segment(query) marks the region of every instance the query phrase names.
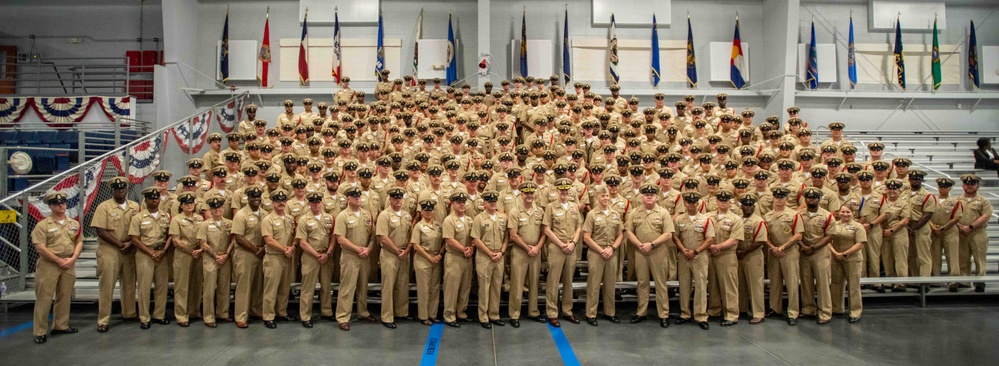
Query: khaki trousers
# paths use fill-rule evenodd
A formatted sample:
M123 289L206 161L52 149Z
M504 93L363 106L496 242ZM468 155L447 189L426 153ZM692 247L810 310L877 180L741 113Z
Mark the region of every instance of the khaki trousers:
M602 296L603 304L603 312L605 316L611 317L616 316L615 288L618 271L619 255L619 251L615 250L611 257L605 260L599 253L593 250L589 250L587 256L588 273L586 295L586 318L595 318L597 315L597 310L599 301Z
M169 269L170 265L166 262L166 258L158 262L154 261L151 256L139 251L136 255L138 304L139 320L143 323L147 323L151 321L151 317L160 320L164 320L166 315L166 306L168 289ZM155 305L152 313L150 316L150 295L151 291Z
M724 316L725 320L737 322L739 315L739 293L738 283L739 265L737 256L734 250L726 253L722 253L718 256L710 257L708 273L708 308L707 313L711 316ZM721 313L724 307L724 314Z
M868 277L875 278L880 277L880 273L882 266L882 255L884 239L882 235L883 228L879 225L873 226L867 232L868 241L865 245L863 250L864 256L864 266L862 266L862 277Z
M290 285L293 275L292 258L286 257L282 254L271 254L269 253L264 255L263 264L263 272L264 276L263 287L263 320L268 321L273 321L276 316L288 316L287 312L290 290Z
M932 265L931 276L940 276L942 272L942 264L944 256L948 265L948 275L953 276L959 276L961 273L958 257L960 240L957 225L943 232L938 236L931 236L931 243L930 254Z
M625 279L628 281L637 281L637 268L636 270L638 252L636 249L636 247L629 242L625 241L622 245L624 262L624 267L627 273L627 277Z
M367 293L370 262L368 258L362 258L352 251L346 250L341 253L340 264L341 272L340 276L341 280L337 300L336 312L335 316L338 323L349 323L356 292L357 312L359 318L365 318L371 315L367 306Z
M402 258L400 258L383 247L380 257L382 294L381 292L381 321L389 323L394 322L394 316L405 317L409 315L409 296L410 256L411 252Z
M709 260L707 253L701 253L692 260L689 260L682 256L678 260L679 298L680 298L681 318L690 320L693 316L694 321L699 322L705 322L709 319L706 312L707 308L707 273ZM693 310L691 308L691 298L693 292ZM657 295L662 291L657 290Z
M833 259L831 261L831 296L833 297L832 306L832 312L841 314L844 310L844 283L847 286L850 309L849 317L856 318L860 318L862 311L862 296L859 282L861 269L864 265L858 256L859 252L840 261Z
M988 238L983 228L973 231L971 235L959 237L959 252L958 256L962 275L969 276L984 276L986 273L986 255L988 243ZM973 259L976 270L972 271L971 265Z
M47 334L49 322L49 313L52 309L54 321L53 330L65 330L69 328L70 306L76 279L75 264L70 269L63 269L55 263L40 257L36 262L35 285L36 298L33 317L33 332L35 336L43 336Z
M438 315L441 292L442 268L442 263L434 263L428 260L421 255L415 255L413 266L416 278L418 309L418 316L419 320L436 319Z
M637 277L637 290L638 304L636 312L636 316L646 316L648 308L650 292L650 279L655 282L657 287L656 296L656 313L659 318L664 319L669 317L669 303L668 292L666 284L670 268L675 261L669 258L669 253L666 249L664 245L653 249L647 256L636 249L635 251L634 266Z
M180 252L175 254L173 263L174 281L174 314L177 322L188 322L191 315L195 317L200 317L202 313L201 310L203 279L202 276L203 269L202 258L195 259L188 253Z
M127 254L110 245L102 244L96 249L97 265L97 272L99 279L99 292L98 325L107 325L109 321L113 302L113 292L116 282L120 282L122 318L137 318L136 295L136 281L135 254L131 253Z
M483 252L477 252L475 256L475 269L478 281L478 318L480 323L496 320L500 320L500 299L504 264L503 260L494 262Z
M750 313L751 306L751 317L755 319L761 319L765 316L764 293L764 253L760 250L756 250L751 253L747 254L743 259L739 260L739 287L738 291L739 303L739 308L741 312Z
M572 277L575 266L575 253L565 254L559 246L553 243L548 243L548 263L549 269L546 284L546 314L550 319L559 317L558 300L560 282L563 286L562 297L562 311L564 315L572 315L573 299ZM579 250L578 246L574 249Z
M515 247L511 252L511 285L509 295L508 311L511 319L520 319L521 311L523 304L523 286L526 282L528 297L528 308L527 312L529 317L536 317L540 316L540 311L538 307L538 290L540 278L541 256L540 252L537 256L530 257L527 252L519 247Z
M908 265L909 237L903 227L900 232L896 232L890 237L885 239L883 243L882 254L882 258L884 263L886 276L891 277L908 277Z
M219 265L210 255L202 260L203 281L202 292L203 318L205 323L215 323L217 318L225 319L229 317L230 301L231 275L232 259L226 260L225 264Z
M932 244L931 236L932 232L928 224L915 232L910 238L910 246L908 255L909 264L908 262L909 276L928 277L932 274L932 261L930 252Z
M801 287L801 313L807 315L818 315L818 320L830 320L832 315L832 307L830 291L831 277L830 259L832 254L826 246L811 255L800 255Z
M299 313L301 321L310 321L312 316L312 311L314 302L315 288L318 281L320 289L319 295L321 316L333 316L331 287L332 283L333 258L329 258L326 263L320 264L318 259L307 253L303 253L301 263L302 278L299 304L300 306Z
M469 300L473 270L473 258L466 258L461 254L455 254L448 252L444 257L444 275L443 279L444 289L444 310L443 314L445 322L455 322L458 318L467 319L466 312Z
M239 323L244 323L248 321L248 315L262 316L263 284L262 260L250 252L241 249L237 249L234 256L235 278L236 286L234 303L235 321Z
M770 290L769 297L771 310L779 313L783 313L783 292L785 287L788 294L788 305L787 314L788 318L797 318L799 314L800 309L799 286L801 278L799 272L800 265L799 260L800 254L797 246L793 246L787 249L783 258L778 258L772 255L768 264L768 270L770 282Z

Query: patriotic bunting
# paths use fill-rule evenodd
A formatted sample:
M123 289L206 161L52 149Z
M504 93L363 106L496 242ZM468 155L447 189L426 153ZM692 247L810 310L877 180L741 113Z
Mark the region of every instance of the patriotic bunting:
M0 125L10 124L22 120L28 108L33 109L43 122L51 123L54 128L69 127L64 124L82 121L96 103L111 122L115 121L117 117L128 117L131 113L131 97L116 97L84 96L82 97L24 97L0 98Z
M233 131L242 117L241 118L245 98L238 98L231 101L224 106L220 106L216 114L216 120L223 132L228 133Z
M47 204L41 201L45 195L54 192L61 192L67 194L68 198L66 216L78 220L88 212L93 202L96 198L97 188L100 186L99 181L103 174L106 166L109 160L103 162L92 166L84 171L84 178L83 185L85 193L84 205L80 205L80 195L79 174L73 174L65 178L50 189L43 195L33 197L29 198L29 215L40 221L51 214Z
M0 98L0 125L6 125L18 121L22 118L27 106L34 103L32 98Z
M147 139L128 149L128 154L130 158L128 162L128 173L129 179L132 184L141 184L145 178L159 167L160 159L164 150L165 146L166 135L169 131L163 134L158 134ZM210 118L210 114L206 118ZM206 132L208 127L205 127Z
M93 99L82 97L58 97L54 98L43 97L35 99L35 109L45 122L64 123L79 122L89 110L93 103Z
M188 123L181 123L171 129L167 132L173 135L175 140L184 153L198 153L206 142L211 118L213 113L213 110L207 110L190 119Z

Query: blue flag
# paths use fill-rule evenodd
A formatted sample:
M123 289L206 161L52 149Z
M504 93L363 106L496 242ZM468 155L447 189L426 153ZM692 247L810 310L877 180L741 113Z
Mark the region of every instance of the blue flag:
M855 54L856 54L854 36L854 30L852 16L851 14L850 21L849 33L848 56L848 75L850 82L850 88L853 89L857 83L857 74Z
M743 53L741 45L741 40L739 28L739 21L737 15L736 20L735 30L730 61L730 80L737 89L741 89L746 84L744 76L745 72L744 59Z
M659 43L656 18L655 14L653 14L652 33L651 45L652 59L651 69L652 69L653 86L657 86L661 78L660 73L660 60Z
M527 40L526 17L526 7L522 16L522 27L520 47L520 70L521 76L526 77L528 76L527 47Z
M968 66L969 78L974 86L979 89L980 85L980 79L978 58L977 51L977 39L973 19L971 22L968 55Z
M228 26L229 14L227 10L222 37L222 42L219 68L223 84L227 81L229 77L229 28Z
M451 22L451 17L449 14L448 37L447 62L446 73L446 83L449 85L457 81L456 58L456 44L453 30Z
M696 60L690 19L688 15L688 26L687 49L686 65L687 71L687 78L689 86L692 88L696 87L697 83L697 79Z
M893 53L894 55L894 61L896 69L896 77L898 85L904 90L906 86L903 46L901 38L901 33L900 22L897 18L896 24L895 41Z
M388 80L383 80L382 77L381 72L384 68L385 61L385 57L383 45L383 39L384 35L383 30L383 18L381 13L379 13L377 41L376 59L375 70L374 70L377 80L381 82L385 82Z
M818 83L817 56L814 22L811 23L811 37L808 52L808 57L806 67L806 79L809 89L813 90L817 89Z
M563 76L564 82L567 86L571 78L571 73L570 54L568 34L568 12L566 7L565 14L564 26L563 35Z

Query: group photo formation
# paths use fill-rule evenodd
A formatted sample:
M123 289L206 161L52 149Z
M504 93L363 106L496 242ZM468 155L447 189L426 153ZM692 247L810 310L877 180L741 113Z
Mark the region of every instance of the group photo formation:
M858 364L986 362L997 354L999 250L993 202L999 204L999 155L991 146L999 132L999 35L995 3L933 1L605 1L326 1L96 0L84 4L55 0L6 4L12 29L0 29L0 74L13 81L0 84L0 152L4 153L0 210L0 347L10 365L100 361L102 353L138 363L255 364L289 362L387 364L562 364L571 365L696 363L801 364ZM89 21L47 34L22 18L70 19L73 8L100 18L146 17L124 33L140 35L127 46Z

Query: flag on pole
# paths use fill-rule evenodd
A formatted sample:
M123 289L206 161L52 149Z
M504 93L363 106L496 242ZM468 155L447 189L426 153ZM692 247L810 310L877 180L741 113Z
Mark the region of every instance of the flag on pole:
M451 16L449 13L448 36L447 62L446 73L446 82L448 86L457 81L456 58L456 43L451 20Z
M653 86L657 86L661 78L660 73L660 64L659 43L656 18L655 14L653 14L651 48L652 57L651 60L651 69L653 81Z
M527 54L528 50L527 45L526 13L526 12L526 5L522 17L522 27L520 47L520 73L522 77L528 77L528 69Z
M939 52L939 46L937 22L936 17L934 20L933 36L932 51L932 63L931 65L933 81L933 90L937 90L941 85L942 81L941 62Z
M739 21L737 15L736 20L735 30L730 61L730 79L732 83L737 89L741 89L745 84L744 76L743 76L745 69L739 29Z
M893 52L896 71L896 77L898 85L904 90L906 86L903 46L901 36L900 20L898 18L896 22L895 43Z
M697 84L697 79L696 60L693 42L692 29L689 14L688 16L688 26L687 49L686 65L687 71L687 80L690 87L695 88Z
M377 43L376 56L376 60L374 72L376 76L376 79L380 82L384 82L389 81L382 78L381 72L384 68L385 61L385 57L383 43L384 34L383 29L383 17L380 11L379 13L378 22Z
M299 51L298 64L298 71L301 85L305 85L309 81L308 58L308 43L307 20L307 8L306 10L303 25Z
M851 13L850 19L848 51L848 75L850 82L850 88L853 89L857 83L857 76L856 61L855 56L856 52L854 38L854 29L853 25L852 14Z
M613 12L611 16L610 35L611 39L610 40L609 65L609 70L613 85L618 84L620 78L617 72L618 60L618 40L616 34L616 22Z
M570 54L568 34L568 16L567 5L566 5L564 22L563 39L563 74L564 84L567 85L571 78L571 73Z
M335 10L334 32L333 41L333 49L332 76L334 77L336 84L340 85L342 74L342 67L341 63L342 59L341 46L341 33L338 18L338 7Z
M808 85L808 88L813 90L817 89L818 83L817 58L816 40L814 24L812 20L811 27L811 36L808 51L808 56L806 66L806 81Z
M222 79L222 83L227 82L229 77L229 26L228 28L229 12L227 8L227 12L225 20L224 27L222 35L222 40L220 60L220 72Z
M267 14L265 17L265 21L262 45L261 46L258 56L260 63L261 72L258 78L260 81L260 86L265 88L268 87L269 79L269 63L271 62L271 58L269 36L269 7Z
M970 24L970 32L968 54L968 64L969 76L974 88L980 88L980 79L978 58L977 49L977 39L973 19Z
M415 86L419 78L418 73L418 63L419 45L418 41L422 38L422 36L423 8L422 7L416 23L416 30L414 40L413 70L413 77L410 83L410 86Z

